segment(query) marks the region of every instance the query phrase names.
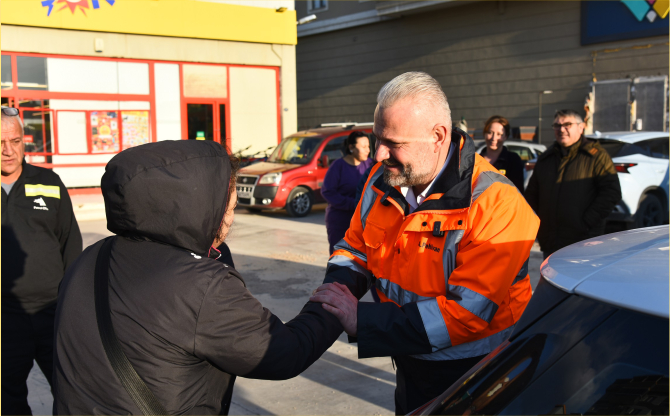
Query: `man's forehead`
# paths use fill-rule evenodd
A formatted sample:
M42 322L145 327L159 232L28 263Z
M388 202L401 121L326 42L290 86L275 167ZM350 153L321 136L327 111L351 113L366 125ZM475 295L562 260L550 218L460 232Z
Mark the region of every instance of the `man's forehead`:
M580 121L575 118L575 117L571 115L566 115L568 116L558 116L554 119L557 121L561 123L572 122L574 123Z

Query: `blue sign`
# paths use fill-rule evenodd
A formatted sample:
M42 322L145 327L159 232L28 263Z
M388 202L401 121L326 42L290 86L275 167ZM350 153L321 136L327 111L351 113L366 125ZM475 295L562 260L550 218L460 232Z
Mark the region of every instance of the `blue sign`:
M666 36L670 35L668 17L668 0L663 0L625 0L621 1L581 1L581 44L583 45L654 36Z

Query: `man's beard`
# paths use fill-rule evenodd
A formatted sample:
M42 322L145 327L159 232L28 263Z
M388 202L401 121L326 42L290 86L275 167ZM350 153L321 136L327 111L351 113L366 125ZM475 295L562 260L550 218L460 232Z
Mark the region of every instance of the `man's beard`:
M409 164L401 165L399 162L388 159L381 162L386 166L400 167L400 174L394 174L390 171L385 169L383 175L384 182L390 186L394 186L406 187L425 184L430 174L429 170L424 168L425 162L424 160L418 163L418 169Z

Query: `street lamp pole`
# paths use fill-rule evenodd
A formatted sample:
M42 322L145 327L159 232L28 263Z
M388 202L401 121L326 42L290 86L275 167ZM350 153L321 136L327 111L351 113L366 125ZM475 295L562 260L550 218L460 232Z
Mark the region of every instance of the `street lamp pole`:
M538 127L538 143L541 144L542 119L542 96L546 94L551 94L554 92L550 90L545 90L540 92L539 93L539 113L538 122L539 120Z

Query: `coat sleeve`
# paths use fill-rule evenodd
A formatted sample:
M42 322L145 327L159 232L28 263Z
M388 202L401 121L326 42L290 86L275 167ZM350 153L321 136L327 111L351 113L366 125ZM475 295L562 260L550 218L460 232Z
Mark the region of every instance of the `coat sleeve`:
M512 181L519 191L523 194L524 192L524 174L525 164L521 159L516 153L510 152L512 154L510 162L509 171L507 177Z
M456 267L450 276L446 295L406 304L401 307L388 303L377 305L359 305L358 318L359 357L366 357L405 354L421 354L433 352L483 338L482 333L489 325L498 308L507 296L514 281L524 269L539 226L539 220L516 190L511 189L511 184L497 184L490 186L472 205L468 220L470 224L460 243L456 259ZM426 315L425 310L436 311Z
M622 197L619 179L611 159L607 153L600 148L596 156L594 176L595 186L597 190L597 194L593 201L584 213L583 220L590 229L595 226L609 215Z
M331 346L341 333L343 329L339 321L319 304L308 302L297 316L285 324L262 305L249 292L235 270L219 272L212 280L200 308L195 331L194 354L228 373L249 378L277 380L295 377L311 365Z
M342 159L338 159L327 171L321 191L323 197L333 208L350 211L354 210L358 201L354 198L343 195L340 190L342 179L342 164L345 163Z
M57 235L59 240L64 267L64 272L82 252L83 245L82 236L76 219L74 215L72 203L65 185L58 178L60 190L60 204L57 215L58 221L57 230Z
M538 211L539 205L539 182L537 174L535 168L529 180L528 186L525 190L524 194L527 204L532 208L535 213L540 212ZM536 166L537 169L537 163Z

